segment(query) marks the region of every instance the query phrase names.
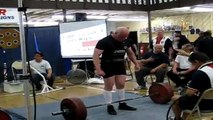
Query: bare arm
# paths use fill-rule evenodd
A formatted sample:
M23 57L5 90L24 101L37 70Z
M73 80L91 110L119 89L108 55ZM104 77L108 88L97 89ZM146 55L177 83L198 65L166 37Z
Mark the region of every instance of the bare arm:
M99 59L100 56L103 52L104 51L96 48L95 48L93 56L93 62L96 70L101 70L100 65L100 57Z
M150 57L147 59L142 59L140 62L144 64L146 64L150 62L154 62L154 58Z
M179 53L177 54L185 55L186 56L190 56L191 54L192 53L188 53L181 49L173 49Z
M156 69L157 70L161 68L167 68L168 66L168 64L164 63L161 64L153 69Z
M181 72L180 74L187 74L196 69L192 66L192 67L186 70Z
M163 68L167 68L168 66L168 64L164 63L163 63L158 66L154 68L149 72L151 73L155 73L158 69Z
M173 48L171 46L169 49L169 54L168 52L169 56L169 60L172 60Z
M179 63L174 61L173 68L172 67L172 72L178 74L177 69L179 67Z
M47 78L50 78L52 74L52 69L50 68L48 69L47 70Z
M134 53L131 48L130 46L127 50L127 53L128 57L135 65L138 64L136 58L135 54Z
M133 44L133 46L136 52L136 55L139 55L139 50L138 52L137 45L135 44Z
M195 95L199 95L199 91L196 89L188 87L186 91L186 95L191 96Z
M135 55L130 46L127 50L127 54L129 59L134 63L136 71L140 70L140 67L137 60Z
M47 70L47 74L51 75L52 73L52 69L50 68L48 69Z

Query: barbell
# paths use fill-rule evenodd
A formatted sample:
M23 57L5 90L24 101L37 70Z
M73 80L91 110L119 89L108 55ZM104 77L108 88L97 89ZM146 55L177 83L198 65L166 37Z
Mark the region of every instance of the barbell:
M63 115L64 119L67 120L86 120L87 116L87 109L90 108L98 107L108 105L106 104L98 104L86 107L82 100L79 98L66 98L61 101L60 108L61 110L56 112L52 112L52 114L53 116L58 115ZM153 102L159 104L164 104L168 103L171 99L171 98L174 94L172 87L170 85L163 83L154 83L156 84L152 84L149 89L149 95L141 96L133 98L131 98L123 100L116 101L112 102L112 104L127 101L139 99L145 97L150 97Z

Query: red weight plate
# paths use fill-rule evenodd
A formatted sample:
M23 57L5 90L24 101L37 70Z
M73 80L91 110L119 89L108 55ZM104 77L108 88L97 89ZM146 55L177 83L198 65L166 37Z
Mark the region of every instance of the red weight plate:
M159 83L161 84L166 88L169 94L169 98L171 99L174 95L174 92L171 86L172 85L170 85L166 83Z
M157 84L152 84L154 85L150 86L149 91L150 98L151 98L153 102L160 104L164 104L168 103L171 99L171 98L173 95L173 91L171 87L167 84L161 83L155 83Z
M70 112L67 112L63 113L63 118L64 116L65 120L86 120L87 115L87 111L85 106L83 102L82 103L81 99L77 98L65 98L67 99L63 99L61 103L61 111L67 110Z
M0 111L0 120L12 120L10 116L5 112L1 110Z

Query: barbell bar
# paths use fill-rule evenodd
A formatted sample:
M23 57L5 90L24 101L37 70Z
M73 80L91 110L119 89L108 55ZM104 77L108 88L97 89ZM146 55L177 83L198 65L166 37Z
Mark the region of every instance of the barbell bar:
M53 117L54 116L57 115L63 115L64 119L67 120L86 120L87 114L87 109L92 108L108 105L106 103L93 105L92 106L88 106L86 107L82 100L79 98L66 98L64 99L63 99L60 106L61 106L61 111L56 112L52 112ZM150 97L153 102L159 104L164 104L168 103L171 99L171 98L174 94L173 90L170 85L163 83L154 83L156 84L152 84L149 89L149 95L142 96L133 98L129 98L124 100L113 101L112 104L127 101L134 100L146 97Z

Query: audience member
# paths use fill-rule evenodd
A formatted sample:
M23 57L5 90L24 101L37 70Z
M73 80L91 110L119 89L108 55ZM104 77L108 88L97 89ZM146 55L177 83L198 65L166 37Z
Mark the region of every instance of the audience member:
M209 31L202 32L204 31L200 31L199 36L193 43L195 49L196 51L199 44L200 40L205 39L205 37L211 37L212 35L211 31L207 30Z
M204 91L208 89L213 87L213 76L211 76L213 73L213 64L210 60L209 62L209 57L203 53L199 52L194 52L189 56L189 60L192 64L195 69L197 69L197 71L193 74L191 82L189 84L187 89L186 90L185 95L181 96L179 95L175 95L171 98L175 101L176 99L177 101L172 107L173 111L175 115L175 120L182 120L181 116L182 110L189 110L193 109L193 108ZM199 108L202 110L213 110L213 100L202 100L200 104L199 103ZM185 117L187 116L182 116Z
M154 50L154 46L157 44L159 44L163 46L163 50L162 51L166 53L169 57L170 60L172 57L173 48L172 47L172 41L168 38L170 37L164 37L164 31L162 30L158 30L157 33L157 37L151 41L150 45L150 49L153 51Z
M213 45L213 38L211 36L211 32L209 31L205 34L207 35L205 35L198 41L197 42L195 48L195 50L206 54L212 61L213 59L213 49L212 51Z
M190 43L190 42L186 37L184 34L183 36L180 30L176 30L174 34L173 45L173 49L181 49L184 44ZM177 55L177 53L175 50L173 53L173 57L174 59Z
M167 73L167 75L171 81L172 80L176 85L176 87L180 87L179 86L183 87L187 85L187 84L191 79L191 77L194 71L194 69L191 64L188 60L188 56L182 55L177 55L174 62L172 69ZM182 50L183 50L188 53L191 53L193 50L193 46L189 43L187 44L186 44L182 46Z
M54 80L55 78L54 74L52 73L52 69L50 63L46 60L43 59L43 53L39 52L35 52L34 56L34 60L32 60L30 61L30 65L38 71L44 76L47 81L47 84L51 87L53 87ZM35 84L37 92L39 90L41 90L42 86L40 82L41 81L43 81L42 77L36 72L32 70L32 79L34 84Z
M167 71L167 68L169 64L169 60L168 55L162 52L163 46L159 44L156 44L155 47L154 51L149 51L151 52L145 53L145 54L142 58L142 60L139 60L139 64L141 64L141 68L140 70L135 72L135 76L138 84L139 85L137 89L146 89L146 82L144 81L144 77L147 75L151 74L155 74L156 78L156 82L162 82L164 81L164 77Z
M204 36L199 39L195 45L195 51L201 52L206 54L210 59L211 60L213 60L213 49L212 51L213 43L213 37L209 36L210 35L212 34L210 33L206 33L207 36ZM180 49L175 49L175 51L179 52L181 54L188 56L191 54L187 53L184 51Z

